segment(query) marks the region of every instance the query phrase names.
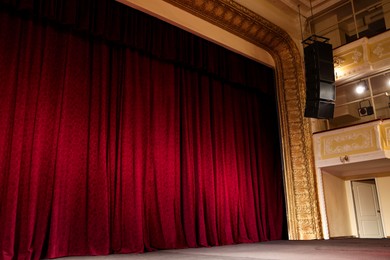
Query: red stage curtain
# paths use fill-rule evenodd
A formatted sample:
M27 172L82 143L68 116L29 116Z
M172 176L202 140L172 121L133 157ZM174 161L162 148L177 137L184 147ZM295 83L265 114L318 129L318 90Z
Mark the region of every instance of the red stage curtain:
M258 89L269 91L274 86L261 84L257 90L216 75L217 71L207 71L159 58L153 55L62 27L19 17L3 10L0 14L0 231L0 259L30 259L49 258L73 255L99 255L113 253L132 253L161 249L219 245L280 239L283 231L283 191L274 97ZM242 82L252 78L243 68L250 72L256 71L249 61L235 71L224 69ZM257 74L269 76L257 81L272 82L272 69L265 68ZM212 65L216 69L222 52L219 48Z

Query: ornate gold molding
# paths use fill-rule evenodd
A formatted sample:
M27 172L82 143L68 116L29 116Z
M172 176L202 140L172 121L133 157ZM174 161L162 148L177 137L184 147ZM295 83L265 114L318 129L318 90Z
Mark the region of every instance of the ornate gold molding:
M284 166L284 174L289 235L289 239L319 239L323 237L316 184L310 124L309 120L304 118L303 114L305 94L305 84L301 56L295 44L287 33L280 28L253 12L231 0L163 0L201 18L230 32L268 51L275 60L276 68L276 77L278 104Z
M386 31L376 36L369 38L364 37L351 43L339 47L334 50L334 59L338 66L335 66L336 80L339 83L346 82L353 78L360 77L364 74L373 74L388 69L388 65L390 62L390 31Z
M383 124L382 124L380 129L381 133L382 140L381 141L382 145L385 150L390 150L390 120L385 120Z
M378 138L376 130L376 125L366 127L357 129L352 127L351 129L341 133L325 135L320 137L320 159L340 158L340 156L372 152L380 150L379 144L377 141Z

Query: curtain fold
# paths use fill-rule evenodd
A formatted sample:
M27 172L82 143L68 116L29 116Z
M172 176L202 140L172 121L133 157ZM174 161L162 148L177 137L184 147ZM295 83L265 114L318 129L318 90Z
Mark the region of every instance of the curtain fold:
M182 97L182 155L182 172L184 179L183 201L185 205L191 205L189 210L184 210L187 241L193 241L191 245L212 245L259 241L271 239L280 239L280 230L271 229L278 223L282 223L283 212L275 208L275 204L282 205L281 175L278 156L278 137L272 134L277 129L275 124L276 114L269 116L263 114L264 110L273 106L273 102L266 101L270 97L261 97L255 92L241 89L231 85L212 80L207 77L188 72L181 75ZM269 131L266 136L263 131Z
M273 71L196 37L169 27L166 42L183 42L196 44L176 51L188 58L174 61L156 54L152 47L145 47L143 41L137 49L90 33L84 33L45 19L32 19L30 10L44 10L71 23L87 24L90 19L79 12L69 15L66 10L82 6L95 6L89 11L97 14L95 3L63 2L39 3L35 1L10 1L20 7L18 12L3 7L0 12L0 180L0 259L35 259L77 255L101 255L113 253L137 253L159 249L210 246L281 239L283 232L283 190L273 86ZM141 19L137 12L137 27L145 20L146 27L157 22L148 17ZM120 11L126 13L129 19L134 19L132 11ZM228 60L236 63L218 67ZM254 79L255 70L260 79ZM209 64L199 67L195 63ZM153 32L146 32L145 39Z
M0 9L15 13L21 13L26 17L35 19L47 23L52 23L64 30L71 31L78 34L85 34L130 48L167 62L174 63L180 66L202 71L225 80L260 90L265 93L273 94L273 83L264 69L264 65L229 51L213 43L204 40L176 27L124 5L114 0L85 0L81 1L75 0L0 0ZM239 73L236 68L240 68Z

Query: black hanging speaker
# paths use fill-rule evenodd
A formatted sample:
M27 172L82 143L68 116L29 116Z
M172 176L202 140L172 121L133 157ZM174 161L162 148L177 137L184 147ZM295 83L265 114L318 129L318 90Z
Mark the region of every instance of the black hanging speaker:
M324 100L306 100L305 117L308 117L322 119L329 119L333 118L334 110L334 106L335 106L334 102L332 102Z
M324 119L329 119L333 118L334 108L336 95L333 59L333 54L332 45L328 43L328 38L316 36L312 36L302 42L307 45L304 49L305 70L306 86L306 96L305 117Z

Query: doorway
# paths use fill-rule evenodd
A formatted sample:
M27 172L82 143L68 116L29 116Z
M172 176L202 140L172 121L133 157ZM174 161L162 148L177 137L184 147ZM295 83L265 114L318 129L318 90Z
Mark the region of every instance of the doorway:
M352 188L354 205L358 231L359 238L383 238L384 236L383 227L377 193L376 184L374 179L368 180L351 181Z

